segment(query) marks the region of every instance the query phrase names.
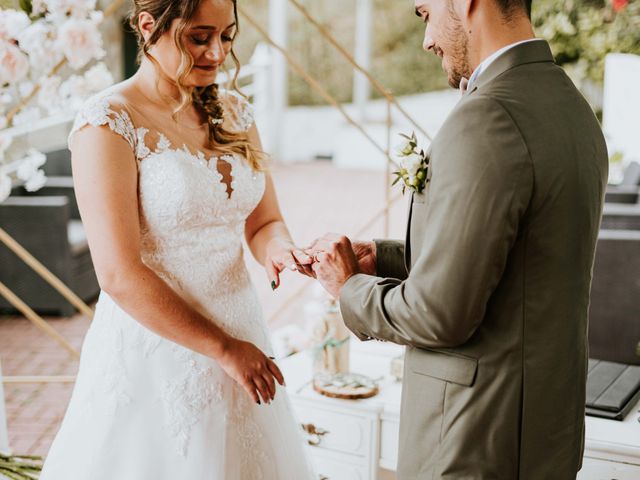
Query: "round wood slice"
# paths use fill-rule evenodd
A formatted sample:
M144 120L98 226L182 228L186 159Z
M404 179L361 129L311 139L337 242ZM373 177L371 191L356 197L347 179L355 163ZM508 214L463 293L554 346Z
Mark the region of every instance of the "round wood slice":
M373 397L378 393L379 389L376 383L371 379L363 375L351 373L343 373L339 374L318 374L314 377L313 384L313 389L320 394L333 398L344 399L363 399Z

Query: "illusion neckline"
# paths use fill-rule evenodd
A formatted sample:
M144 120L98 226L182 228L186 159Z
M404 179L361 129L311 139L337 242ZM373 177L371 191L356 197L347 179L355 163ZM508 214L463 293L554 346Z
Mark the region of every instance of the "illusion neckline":
M168 143L161 148L157 148L139 161L142 162L147 159L161 155L166 152L186 155L191 160L198 165L202 166L209 172L216 176L215 186L223 193L225 198L230 201L235 199L236 185L235 187L237 173L236 168L239 157L237 153L227 153L206 155L202 150L198 149L194 151L185 143L179 148L174 147L172 143L161 133L159 133ZM229 165L229 183L224 181L224 175L218 170L217 165L218 161L223 161Z

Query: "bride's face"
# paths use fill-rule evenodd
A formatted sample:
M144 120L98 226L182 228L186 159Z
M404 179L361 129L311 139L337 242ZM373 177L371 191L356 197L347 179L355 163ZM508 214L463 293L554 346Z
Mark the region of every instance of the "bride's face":
M204 87L214 83L220 67L224 62L232 47L232 43L236 33L236 24L232 0L202 0L199 5L194 16L187 25L182 35L182 43L186 51L193 59L193 66L181 83L187 87ZM177 80L181 62L181 52L174 40L176 31L183 19L174 19L169 30L160 37L156 44L150 49L150 53L157 61L165 75L172 79ZM145 27L145 23L141 17L140 26L144 36L146 29L150 33L154 24Z

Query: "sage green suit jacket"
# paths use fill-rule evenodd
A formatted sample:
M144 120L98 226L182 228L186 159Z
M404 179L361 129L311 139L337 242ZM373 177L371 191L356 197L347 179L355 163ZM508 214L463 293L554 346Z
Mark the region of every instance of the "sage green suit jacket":
M342 290L340 304L345 324L363 341L373 338L406 345L398 469L399 479L567 480L575 477L582 464L586 373L588 356L587 319L593 260L608 173L608 159L603 135L593 112L560 67L556 66L546 41L519 44L495 60L478 78L474 88L465 94L431 143L429 181L423 193L412 195L406 242L377 241L377 276L358 274L349 279Z

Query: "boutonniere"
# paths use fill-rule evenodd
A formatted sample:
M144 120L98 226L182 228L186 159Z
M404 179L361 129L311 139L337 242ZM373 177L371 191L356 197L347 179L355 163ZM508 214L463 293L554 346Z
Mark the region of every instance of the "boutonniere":
M424 150L418 147L418 142L414 131L411 136L400 134L404 141L397 147L396 154L400 169L393 174L397 176L393 182L393 186L402 181L402 189L403 195L407 188L420 194L424 189L428 180L429 160Z

